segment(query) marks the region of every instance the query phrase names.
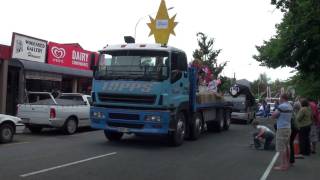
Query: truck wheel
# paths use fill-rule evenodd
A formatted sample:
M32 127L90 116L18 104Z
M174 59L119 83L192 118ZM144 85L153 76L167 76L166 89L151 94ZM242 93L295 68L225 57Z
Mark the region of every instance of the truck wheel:
M224 126L224 124L223 111L219 110L216 118L218 119L215 121L214 122L212 125L213 125L214 131L219 132L221 132L223 130Z
M123 133L115 132L104 130L105 137L110 141L120 141L123 135Z
M28 128L31 132L32 133L40 133L42 131L42 127L34 126L27 126Z
M0 143L7 143L12 141L13 140L14 132L14 128L11 124L5 123L6 124L2 124L0 127Z
M223 117L220 117L216 125L216 130L217 132L221 132L223 130L224 126L224 121Z
M224 127L223 128L224 130L228 130L230 126L231 122L231 116L229 111L226 111L224 122Z
M200 113L195 113L193 116L191 124L190 133L190 139L192 140L196 140L200 137L202 130L203 126L203 122L202 117Z
M176 115L176 128L174 132L170 132L169 137L169 141L170 145L174 146L178 146L182 144L184 140L186 129L186 122L184 113L180 112Z
M71 118L68 118L64 125L63 129L64 133L69 135L73 134L77 131L78 127L78 125L77 120L73 117L69 117Z

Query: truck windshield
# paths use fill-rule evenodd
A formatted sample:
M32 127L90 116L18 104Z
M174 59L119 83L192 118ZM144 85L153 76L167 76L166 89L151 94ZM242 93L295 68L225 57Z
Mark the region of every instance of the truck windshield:
M99 59L98 68L95 74L95 79L106 79L104 80L113 79L135 80L152 81L160 81L164 80L168 78L169 60L169 53L164 51L136 50L123 50L119 51L109 51L101 53L101 55Z

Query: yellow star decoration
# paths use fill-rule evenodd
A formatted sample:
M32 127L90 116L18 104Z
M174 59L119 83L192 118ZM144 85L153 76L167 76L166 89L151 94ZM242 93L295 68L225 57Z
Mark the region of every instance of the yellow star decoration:
M154 35L155 41L157 43L165 45L169 43L168 42L170 34L176 35L175 34L174 29L178 22L174 22L176 15L175 15L171 18L169 18L168 12L165 1L163 0L161 0L161 4L160 5L155 19L153 19L150 15L149 17L151 22L147 24L151 30L149 36Z

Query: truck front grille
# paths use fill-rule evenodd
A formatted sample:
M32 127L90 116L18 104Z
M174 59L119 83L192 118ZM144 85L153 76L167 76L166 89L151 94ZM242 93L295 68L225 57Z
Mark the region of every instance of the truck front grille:
M108 126L113 127L117 127L130 128L137 129L141 129L145 126L142 124L130 124L126 123L112 122L107 122Z
M139 115L135 114L131 114L115 113L110 113L109 116L109 118L113 119L128 120L139 120Z
M135 95L119 94L103 93L99 93L98 96L99 100L103 102L123 103L141 104L154 104L156 100L156 96L154 95Z

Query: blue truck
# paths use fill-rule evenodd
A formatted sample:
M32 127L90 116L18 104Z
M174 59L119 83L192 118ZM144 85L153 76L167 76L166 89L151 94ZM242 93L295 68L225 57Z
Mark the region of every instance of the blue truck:
M185 139L195 140L199 138L202 132L206 130L210 130L220 131L229 129L232 109L232 104L221 100L208 103L198 103L197 96L197 69L188 67L186 54L182 50L172 47L155 44L142 44L129 43L125 44L107 46L99 52L99 61L91 65L94 75L92 89L92 96L93 104L90 111L91 125L92 128L104 130L104 134L109 141L120 141L124 133L140 135L154 135L166 137L171 145L178 146L182 144Z

